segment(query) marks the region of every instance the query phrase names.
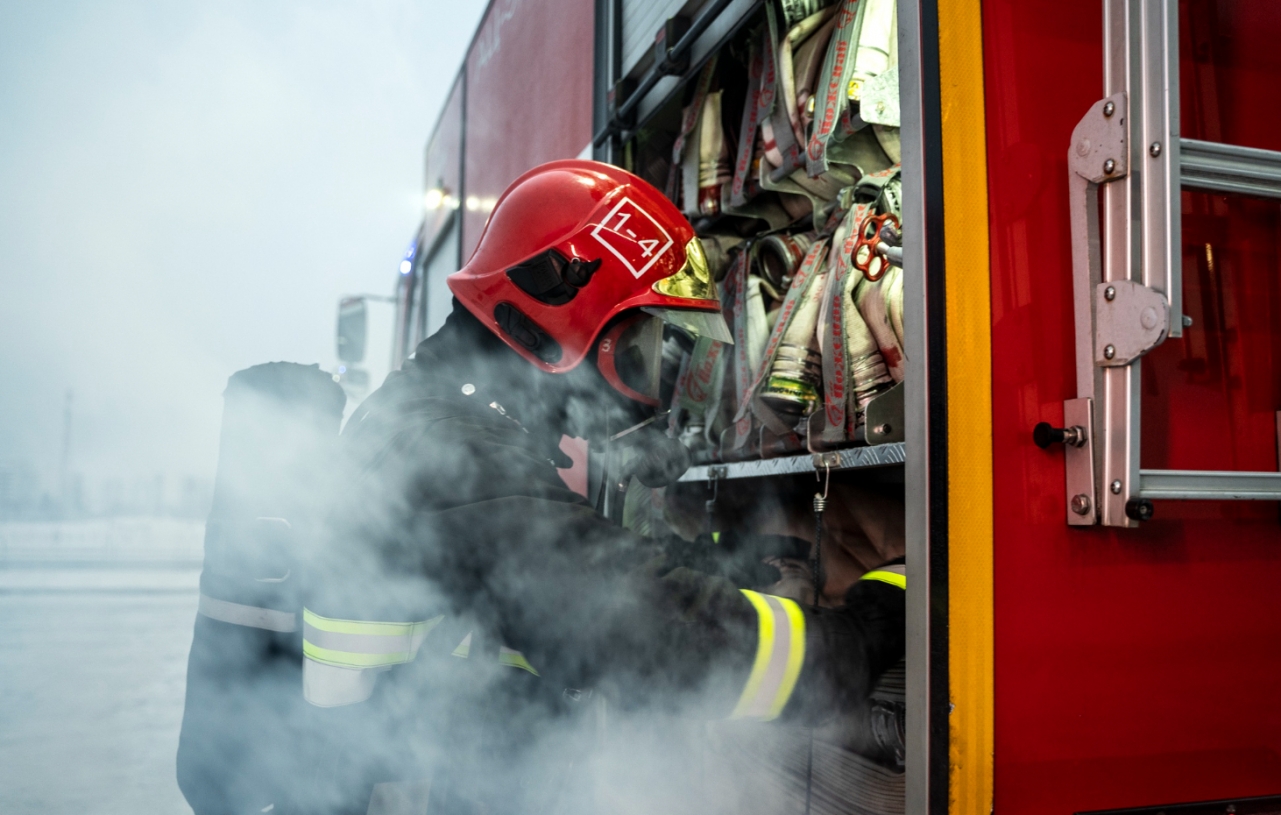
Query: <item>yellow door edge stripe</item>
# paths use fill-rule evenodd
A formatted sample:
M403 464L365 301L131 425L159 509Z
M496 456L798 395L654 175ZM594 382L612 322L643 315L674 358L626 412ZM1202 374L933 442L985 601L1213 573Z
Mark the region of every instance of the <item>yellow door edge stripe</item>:
M947 402L948 519L949 691L952 708L949 723L949 811L951 815L990 815L993 807L994 728L992 534L993 523L991 285L982 4L971 0L937 0L938 17L944 223Z
M886 583L901 589L906 590L907 581L906 576L894 572L881 570L874 570L864 574L859 580L871 580Z

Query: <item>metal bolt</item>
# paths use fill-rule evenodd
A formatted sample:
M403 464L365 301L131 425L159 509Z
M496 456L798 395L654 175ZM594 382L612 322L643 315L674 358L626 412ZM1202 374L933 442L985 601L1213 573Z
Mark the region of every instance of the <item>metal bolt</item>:
M1116 165L1115 160L1111 159L1107 159L1103 165L1103 169L1104 173L1110 175L1115 171Z
M1116 290L1114 286L1108 286L1105 290L1104 294L1105 298L1109 302L1114 300L1116 295Z
M1114 358L1116 353L1115 345L1110 344L1104 347L1104 355L1106 359L1110 360Z
M474 394L476 390L474 384L468 383L461 386L461 391L464 395L469 396Z
M1121 493L1123 485L1121 480L1118 479L1113 481L1110 486L1111 493L1119 495Z
M1193 326L1193 319L1188 315L1182 315L1182 324L1184 328Z
M1160 142L1153 142L1149 148L1149 153L1151 157L1156 158L1160 156L1162 150L1162 146Z
M1104 104L1103 110L1103 116L1110 118L1115 112L1115 105L1113 101L1109 101Z
M879 435L888 435L892 431L892 427L889 423L885 423L877 426L874 428L874 432Z
M1084 516L1088 514L1091 510L1091 501L1089 496L1085 494L1077 494L1071 498L1070 505L1071 510L1076 514Z

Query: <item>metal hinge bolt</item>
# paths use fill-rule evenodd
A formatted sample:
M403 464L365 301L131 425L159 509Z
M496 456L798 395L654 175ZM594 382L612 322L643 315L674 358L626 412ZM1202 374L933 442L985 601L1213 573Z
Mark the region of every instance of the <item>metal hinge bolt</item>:
M1090 513L1092 503L1088 495L1081 493L1073 496L1070 501L1070 508L1075 514L1083 516Z
M1104 295L1106 300L1110 302L1114 300L1116 296L1116 290L1114 286L1108 286L1105 290Z
M1149 148L1149 154L1154 158L1159 157L1162 151L1162 144L1158 141L1151 144Z
M1122 491L1123 485L1121 480L1117 479L1112 482L1110 486L1110 489L1113 494L1119 495Z
M1110 344L1104 347L1104 355L1106 359L1110 360L1114 358L1116 353L1115 345Z
M1109 101L1104 104L1103 110L1103 115L1109 119L1115 112L1115 105L1113 101Z
M1103 170L1105 174L1110 175L1116 170L1116 161L1113 159L1107 159L1103 164Z

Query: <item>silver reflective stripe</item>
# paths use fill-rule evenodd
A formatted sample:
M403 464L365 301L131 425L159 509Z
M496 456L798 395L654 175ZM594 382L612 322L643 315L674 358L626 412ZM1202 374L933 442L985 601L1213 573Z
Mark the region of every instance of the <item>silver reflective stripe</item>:
M351 668L369 668L395 665L412 661L426 636L443 618L443 614L429 620L410 622L398 622L344 619L324 617L304 607L303 614L304 627L303 650L305 657L338 667Z
M211 619L231 624L284 633L297 631L296 614L282 611L235 603L211 597L201 592L199 599L198 612Z
M387 668L346 668L322 663L306 657L303 663L303 688L305 700L312 705L325 708L342 706L363 702L371 696L379 674Z
M323 630L304 620L304 636L307 642L325 649L371 655L413 653L418 650L430 629L419 628L408 633L396 635L344 633Z

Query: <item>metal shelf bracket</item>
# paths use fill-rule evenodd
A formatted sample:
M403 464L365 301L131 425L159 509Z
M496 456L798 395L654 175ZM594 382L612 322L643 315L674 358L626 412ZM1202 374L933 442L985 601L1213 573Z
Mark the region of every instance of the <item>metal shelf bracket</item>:
M770 477L831 471L900 466L905 462L905 450L903 441L862 447L854 447L812 454L806 453L762 459L718 464L693 466L680 478L681 482L698 482L710 479L732 479Z

